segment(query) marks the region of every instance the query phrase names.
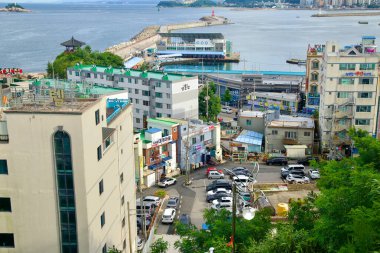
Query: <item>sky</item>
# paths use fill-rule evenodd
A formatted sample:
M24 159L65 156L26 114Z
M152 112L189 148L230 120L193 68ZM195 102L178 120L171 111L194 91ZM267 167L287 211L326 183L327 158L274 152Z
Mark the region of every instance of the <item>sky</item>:
M25 0L21 1L18 1L16 2L21 4L24 3L50 3L69 2L78 2L78 0ZM119 1L121 0L80 0L80 2L92 2L109 1ZM137 0L140 2L147 2L156 3L160 1L158 0ZM0 3L11 3L15 1L9 0L0 0ZM121 1L131 2L138 2L135 0L123 0Z

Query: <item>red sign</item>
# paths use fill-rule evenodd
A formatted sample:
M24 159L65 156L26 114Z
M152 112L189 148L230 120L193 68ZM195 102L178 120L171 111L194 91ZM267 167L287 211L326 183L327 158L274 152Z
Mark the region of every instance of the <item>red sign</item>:
M16 74L22 74L23 72L21 68L0 68L0 74L8 75L9 74L13 75Z

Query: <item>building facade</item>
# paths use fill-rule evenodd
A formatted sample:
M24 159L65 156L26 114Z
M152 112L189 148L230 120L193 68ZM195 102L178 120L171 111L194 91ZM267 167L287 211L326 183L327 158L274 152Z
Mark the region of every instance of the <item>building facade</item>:
M134 104L134 129L142 129L146 127L146 119L150 117L198 118L198 78L194 77L174 74L166 74L159 72L145 72L136 70L109 68L93 66L85 66L77 64L76 66L67 70L67 75L69 80L77 82L85 82L96 85L107 87L121 88L127 90L130 102Z
M364 130L374 136L378 136L378 112L379 84L379 71L378 67L379 59L379 55L376 51L375 37L371 36L363 36L361 44L340 48L338 44L334 42L327 42L323 56L321 69L320 102L319 118L322 147L326 152L335 152L336 148L343 150L348 150L351 142L348 136L348 130L352 127Z
M8 136L0 142L0 252L16 252L29 253L40 252L63 253L103 253L113 246L124 252L136 252L136 219L128 207L135 208L135 175L133 147L132 108L124 92L92 98L69 97L73 94L63 89L51 89L48 93L32 90L13 100L8 100L6 108L2 108L1 136Z
M287 114L294 113L298 112L298 105L300 101L300 96L296 93L287 93L265 92L255 92L249 94L248 99L249 99L248 104L252 105L254 108L264 110L280 110L282 113Z

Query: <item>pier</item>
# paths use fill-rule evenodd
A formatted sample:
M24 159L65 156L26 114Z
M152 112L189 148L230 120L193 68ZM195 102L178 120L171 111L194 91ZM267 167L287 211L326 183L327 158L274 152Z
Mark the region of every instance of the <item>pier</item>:
M338 17L355 16L380 16L380 12L344 12L340 13L323 13L313 14L312 17Z
M145 50L147 48L151 47L155 47L156 43L161 39L160 33L168 33L174 30L186 29L198 27L203 27L219 25L223 25L230 24L227 18L222 17L218 16L205 16L207 17L202 17L199 21L189 22L178 24L172 24L160 26L150 26L143 29L140 33L133 37L130 41L121 43L117 45L112 46L106 49L107 52L110 52L119 56L125 60L127 60L133 56L136 52Z

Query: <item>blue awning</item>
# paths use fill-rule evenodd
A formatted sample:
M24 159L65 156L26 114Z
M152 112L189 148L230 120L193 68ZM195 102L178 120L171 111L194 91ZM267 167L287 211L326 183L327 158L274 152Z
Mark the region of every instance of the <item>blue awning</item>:
M202 230L208 230L209 229L209 225L208 225L204 223L202 225Z
M165 162L172 159L172 157L170 156L168 156L164 158L161 160Z

